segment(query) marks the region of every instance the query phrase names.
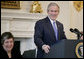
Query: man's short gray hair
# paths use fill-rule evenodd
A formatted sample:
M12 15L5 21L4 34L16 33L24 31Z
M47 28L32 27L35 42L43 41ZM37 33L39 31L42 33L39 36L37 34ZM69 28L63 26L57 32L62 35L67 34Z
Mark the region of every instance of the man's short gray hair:
M57 3L52 2L48 5L47 10L48 13L50 7L53 6L57 6L60 10L60 8Z

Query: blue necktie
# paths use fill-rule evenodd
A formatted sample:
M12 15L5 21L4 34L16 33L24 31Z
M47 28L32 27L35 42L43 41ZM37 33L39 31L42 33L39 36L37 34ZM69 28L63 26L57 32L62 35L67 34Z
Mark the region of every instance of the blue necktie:
M56 40L58 40L58 29L57 29L55 24L57 23L55 22L53 22L53 27L55 34Z

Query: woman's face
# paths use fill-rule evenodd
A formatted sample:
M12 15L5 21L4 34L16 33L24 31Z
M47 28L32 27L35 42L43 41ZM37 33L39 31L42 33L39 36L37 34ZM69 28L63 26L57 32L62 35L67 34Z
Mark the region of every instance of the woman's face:
M6 39L3 44L3 48L4 48L6 52L7 50L7 52L12 50L14 45L14 41L13 38L9 38L11 39Z

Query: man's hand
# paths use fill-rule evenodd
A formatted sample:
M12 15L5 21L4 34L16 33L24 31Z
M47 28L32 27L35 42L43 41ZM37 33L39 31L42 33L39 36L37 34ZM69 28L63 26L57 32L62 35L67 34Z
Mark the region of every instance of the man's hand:
M43 45L42 48L43 49L45 53L49 53L50 46L48 45Z

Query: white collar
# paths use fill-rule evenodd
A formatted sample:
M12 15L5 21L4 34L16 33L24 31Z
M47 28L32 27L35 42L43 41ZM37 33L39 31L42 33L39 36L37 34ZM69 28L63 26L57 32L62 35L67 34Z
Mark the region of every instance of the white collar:
M52 21L48 15L48 17L53 27L53 19ZM58 26L56 25L55 23L56 27ZM56 21L55 20L55 22L56 22Z
M48 17L49 19L52 24L53 24L54 21L51 19L50 19L49 15ZM55 22L56 22L56 21L55 20Z

